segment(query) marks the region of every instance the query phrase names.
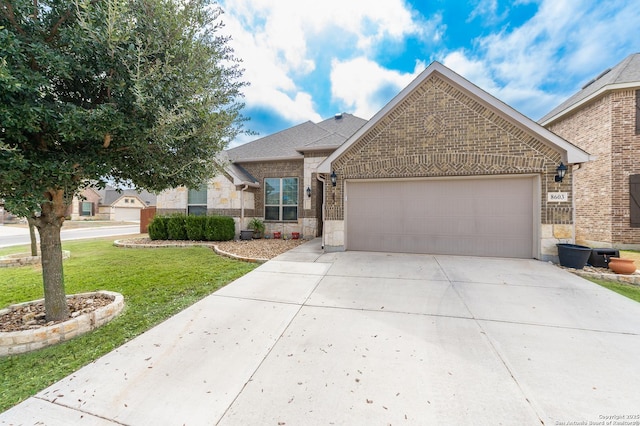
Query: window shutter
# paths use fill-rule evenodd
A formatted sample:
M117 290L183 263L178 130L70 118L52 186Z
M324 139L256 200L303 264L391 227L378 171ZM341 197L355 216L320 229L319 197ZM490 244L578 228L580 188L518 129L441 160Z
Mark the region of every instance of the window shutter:
M630 226L636 228L640 228L640 174L630 175L629 180L629 185L630 213Z

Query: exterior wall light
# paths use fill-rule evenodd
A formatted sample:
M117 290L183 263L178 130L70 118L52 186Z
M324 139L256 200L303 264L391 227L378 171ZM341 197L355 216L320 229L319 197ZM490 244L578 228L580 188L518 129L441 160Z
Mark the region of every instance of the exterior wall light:
M555 182L562 182L567 170L568 169L566 165L562 164L564 163L562 161L559 166L557 168L557 174L555 177Z
M306 193L309 198L311 197L312 192L310 187L309 185L306 189Z
M335 172L336 171L332 171L332 172L330 176L332 186L335 187L337 183L337 176Z

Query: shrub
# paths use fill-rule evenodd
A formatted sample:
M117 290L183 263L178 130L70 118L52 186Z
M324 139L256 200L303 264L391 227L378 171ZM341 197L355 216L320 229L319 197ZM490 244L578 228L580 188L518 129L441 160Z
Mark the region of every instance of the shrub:
M169 216L167 224L167 234L169 240L187 240L186 223L186 217L183 213Z
M148 229L149 238L152 240L168 240L167 228L167 224L168 218L165 216L155 216L149 224Z
M207 218L205 230L205 238L209 241L227 241L232 240L235 236L235 223L232 217L225 216L209 216Z
M264 235L265 227L264 223L261 219L257 218L253 218L248 224L248 228L254 230L254 238L260 238Z
M207 220L207 216L195 216L191 215L186 217L186 227L187 239L194 241L201 241L205 240L205 231Z

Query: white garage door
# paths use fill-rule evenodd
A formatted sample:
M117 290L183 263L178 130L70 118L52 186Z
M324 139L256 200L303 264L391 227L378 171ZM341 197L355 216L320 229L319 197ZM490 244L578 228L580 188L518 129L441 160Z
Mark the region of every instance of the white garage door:
M348 181L346 189L346 249L351 250L399 252L530 258L534 257L534 190L536 181L533 177L501 178L424 180Z
M140 221L140 214L141 208L133 208L115 207L114 218L115 221L127 221L131 222Z

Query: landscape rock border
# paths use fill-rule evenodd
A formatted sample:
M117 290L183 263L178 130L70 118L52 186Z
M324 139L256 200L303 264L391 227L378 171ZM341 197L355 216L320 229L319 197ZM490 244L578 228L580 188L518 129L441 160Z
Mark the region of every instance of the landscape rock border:
M87 333L107 323L120 314L124 307L124 297L119 293L108 291L98 291L71 295L66 297L83 296L89 296L97 294L107 295L113 298L112 302L91 312L83 314L69 320L51 325L23 331L0 332L0 357L19 354L33 351L72 339ZM10 306L0 311L0 315L20 306L41 302L43 298Z
M16 267L34 264L38 264L42 261L40 256L33 256L29 253L18 253L2 256L0 256L0 268L5 267ZM70 251L66 250L63 250L62 253L63 260L70 258Z

